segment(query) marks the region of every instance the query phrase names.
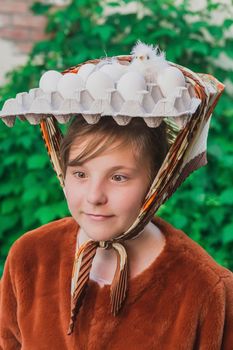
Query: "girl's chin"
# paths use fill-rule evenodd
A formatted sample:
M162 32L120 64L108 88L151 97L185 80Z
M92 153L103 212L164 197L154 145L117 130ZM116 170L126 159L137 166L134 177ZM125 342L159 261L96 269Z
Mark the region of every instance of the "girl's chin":
M113 230L112 226L98 227L94 226L93 228L88 225L89 226L84 225L82 226L81 224L81 227L87 238L87 239L91 239L95 241L104 241L111 240L117 237L123 233L124 231L116 229L116 228Z
M89 218L80 217L77 221L81 228L84 233L85 233L86 239L91 239L95 241L105 241L114 239L126 232L129 227L130 227L128 221L125 225L122 223L117 223L116 217L111 218L113 219L106 220L99 218L101 219L95 221Z
M112 233L104 234L103 236L103 232L93 232L85 231L86 235L89 239L91 239L95 241L107 241L112 239L115 238L121 234L119 233Z

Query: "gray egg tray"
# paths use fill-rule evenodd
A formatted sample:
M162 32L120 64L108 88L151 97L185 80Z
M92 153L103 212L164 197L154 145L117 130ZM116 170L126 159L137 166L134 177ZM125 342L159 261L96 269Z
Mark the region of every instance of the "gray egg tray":
M67 123L71 117L78 114L82 114L86 121L91 124L97 123L102 116L112 116L119 125L127 125L133 117L142 117L149 127L157 127L165 117L174 119L178 126L182 127L187 119L193 115L197 109L201 101L200 99L196 98L191 84L187 83L186 87L177 87L172 97L166 98L163 96L159 86L155 83L151 83L146 85L148 90L138 91L135 100L124 100L117 89L106 90L106 95L105 99L94 99L87 89L75 91L74 98L69 99L65 99L57 92L45 93L39 88L32 89L28 92L18 93L15 98L8 99L0 112L0 117L7 126L12 127L16 117L25 120L34 125L39 124L42 119L53 115L59 123Z

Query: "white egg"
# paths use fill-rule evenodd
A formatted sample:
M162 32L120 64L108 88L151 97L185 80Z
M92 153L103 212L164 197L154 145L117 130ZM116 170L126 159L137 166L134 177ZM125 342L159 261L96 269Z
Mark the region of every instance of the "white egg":
M165 69L158 75L158 77L157 82L161 90L163 95L166 97L171 96L175 93L175 89L178 87L184 87L186 86L185 79L183 74L178 68L174 67L169 67Z
M142 74L138 73L139 72L130 71L123 75L120 79L117 85L117 89L125 100L138 100L138 97L137 92L139 91L146 90L146 83L144 78Z
M39 87L45 92L52 92L57 90L57 85L62 76L62 74L61 73L54 70L49 70L42 75L39 82Z
M95 64L88 63L83 65L79 68L78 73L78 74L83 80L85 82L90 74L92 73L96 66Z
M98 99L102 99L106 98L106 91L112 89L114 89L114 81L105 73L100 71L96 71L91 74L88 78L86 84L86 89L89 91L93 98Z
M118 63L115 63L111 64L106 64L102 66L99 70L100 71L105 73L109 75L115 82L119 80L121 76L125 73L125 67L124 67Z
M60 80L59 80L57 88L58 92L65 98L72 98L74 97L74 93L76 90L80 90L85 87L83 86L85 85L83 80L78 74L72 73L68 73L64 74Z

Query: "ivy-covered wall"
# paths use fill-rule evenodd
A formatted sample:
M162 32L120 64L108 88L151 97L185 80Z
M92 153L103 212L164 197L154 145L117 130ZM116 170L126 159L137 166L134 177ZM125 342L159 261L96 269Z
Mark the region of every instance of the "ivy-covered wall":
M109 1L108 5L112 11L106 10L105 2L98 0L74 0L66 7L54 10L48 5L34 4L34 12L48 16L47 33L49 38L35 45L25 66L9 74L7 84L0 88L1 107L5 99L12 97L18 92L37 86L40 77L43 72L50 69L62 70L88 59L123 54L128 54L138 38L149 44L159 44L160 48L166 51L167 59L188 67L197 72L208 72L223 82L233 82L233 72L222 60L223 55L233 60L233 38L229 34L233 24L232 16L216 24L211 20L213 12L221 9L221 4L208 1L206 7L200 12L191 11L189 1L185 0L176 5L174 0L156 1L143 0L135 3L135 12L127 13L116 11L120 3L122 8L133 1L129 0ZM233 175L232 171L233 157L232 137L233 133L233 111L232 98L229 92L225 91L214 113L208 141L208 165L191 175L171 199L160 210L159 214L177 227L182 229L205 248L218 262L229 268L233 268L232 250L233 246L233 224L232 220L233 198ZM50 165L40 134L39 127L35 127L23 122L17 121L16 126L10 130L1 122L0 127L0 235L0 265L2 270L10 245L23 233L40 225L69 214L62 191Z

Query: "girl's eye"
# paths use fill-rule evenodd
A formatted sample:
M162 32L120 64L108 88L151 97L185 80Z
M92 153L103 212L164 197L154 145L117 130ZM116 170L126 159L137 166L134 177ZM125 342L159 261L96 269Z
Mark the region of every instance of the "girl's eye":
M117 174L112 176L112 180L116 181L117 182L122 182L127 181L128 178L126 176L122 175L119 175Z
M79 171L75 171L73 174L75 175L75 177L83 179L84 178L86 178L86 174L83 172Z

